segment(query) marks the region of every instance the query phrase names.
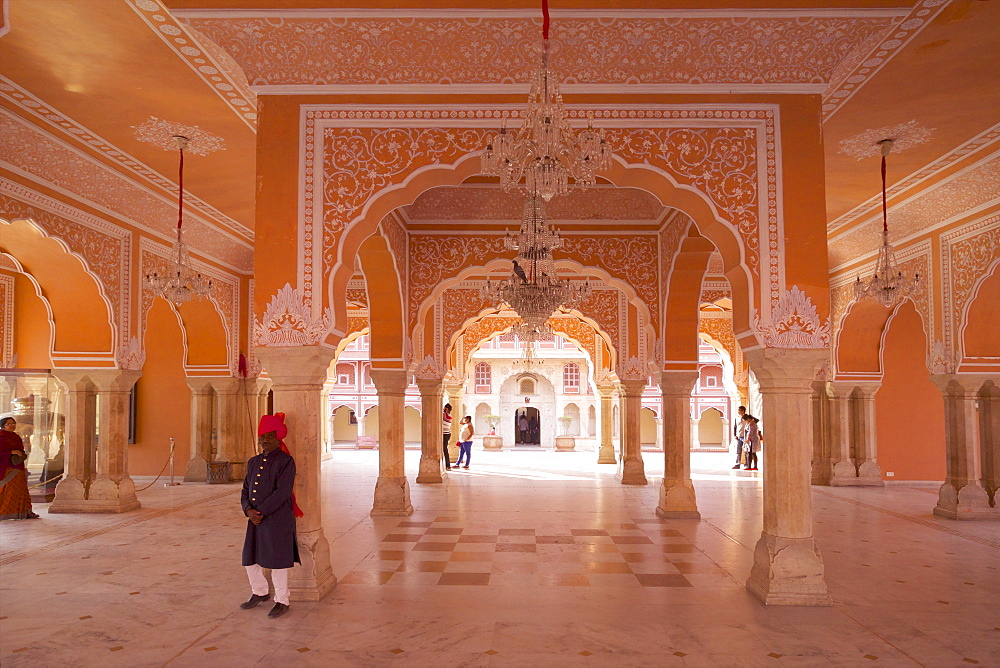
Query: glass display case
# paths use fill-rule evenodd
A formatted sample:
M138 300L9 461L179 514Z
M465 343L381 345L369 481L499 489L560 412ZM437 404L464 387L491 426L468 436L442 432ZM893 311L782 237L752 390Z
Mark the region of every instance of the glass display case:
M28 458L25 464L28 474L28 482L34 502L51 501L57 480L63 469L65 426L64 396L59 384L47 369L0 369L0 417L13 417L17 423L16 431L22 438Z

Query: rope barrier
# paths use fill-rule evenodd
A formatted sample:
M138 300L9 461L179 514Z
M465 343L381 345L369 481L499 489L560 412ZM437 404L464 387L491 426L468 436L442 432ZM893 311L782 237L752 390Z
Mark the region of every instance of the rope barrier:
M45 485L55 480L62 478L65 474L61 473L49 479L34 485L29 486L28 489L34 489Z
M172 459L173 451L173 447L171 447L171 450L166 461L160 471L154 479L147 485L141 488L137 488L135 491L137 492L146 490L154 484L160 478Z

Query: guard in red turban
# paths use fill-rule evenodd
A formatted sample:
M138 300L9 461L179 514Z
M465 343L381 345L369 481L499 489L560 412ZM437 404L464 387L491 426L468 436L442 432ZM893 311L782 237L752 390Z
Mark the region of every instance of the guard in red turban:
M288 571L296 563L301 563L297 546L295 517L303 514L296 504L292 490L295 476L295 462L282 441L288 432L283 413L262 416L258 430L258 442L263 452L249 460L241 497L243 512L249 518L241 563L246 567L252 590L252 596L241 605L241 609L252 609L269 598L268 583L263 573L263 568L271 569L275 603L268 617L278 617L286 613L289 607Z

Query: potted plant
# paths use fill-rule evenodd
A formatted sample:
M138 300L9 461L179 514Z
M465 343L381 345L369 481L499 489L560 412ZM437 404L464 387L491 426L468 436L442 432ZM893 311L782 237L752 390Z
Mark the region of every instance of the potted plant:
M484 416L484 420L490 428L489 434L483 436L483 446L485 450L490 450L495 451L502 450L503 446L502 437L496 434L496 427L502 419L501 416L491 414Z
M555 441L556 451L568 452L575 450L575 437L569 435L570 426L572 425L574 418L570 416L562 416L557 419L560 425L561 434L557 436Z

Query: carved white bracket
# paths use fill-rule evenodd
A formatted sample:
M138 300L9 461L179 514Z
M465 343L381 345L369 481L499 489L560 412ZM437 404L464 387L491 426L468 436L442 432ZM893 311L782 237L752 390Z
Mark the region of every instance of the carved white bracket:
M620 370L618 374L621 379L630 381L647 380L650 374L648 364L642 361L636 356L631 356Z
M326 307L320 319L313 319L310 307L305 304L299 291L287 283L272 298L265 311L262 321L254 321L254 338L257 345L272 347L281 347L307 345L312 345L322 340L328 332L332 318L331 308Z
M435 360L431 355L427 355L418 366L414 374L417 379L424 380L442 380L448 372L446 368Z
M817 349L830 347L830 323L821 321L816 308L809 297L794 284L790 289L785 291L776 307L772 311L770 321L766 322L762 321L754 310L753 317L754 325L759 340L764 347Z
M957 367L956 356L950 351L942 341L938 340L932 344L927 360L927 366L930 373L934 375L947 374L952 374L956 372Z
M117 361L119 368L126 370L140 370L144 364L146 355L137 337L130 337L126 345L118 350Z

